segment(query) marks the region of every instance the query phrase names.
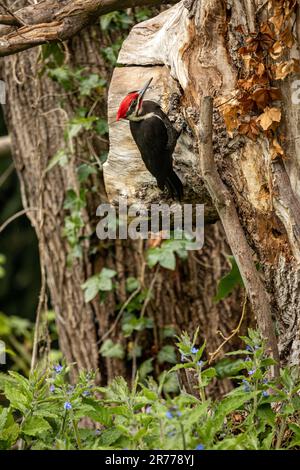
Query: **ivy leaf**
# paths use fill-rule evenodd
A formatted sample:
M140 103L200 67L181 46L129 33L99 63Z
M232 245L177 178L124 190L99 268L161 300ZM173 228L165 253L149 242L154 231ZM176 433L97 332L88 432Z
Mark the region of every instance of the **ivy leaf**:
M68 162L68 156L65 150L63 149L61 149L53 156L48 165L45 171L46 173L58 164L62 167L64 167Z
M140 283L139 280L134 277L128 277L126 280L126 288L127 292L131 293L138 289L140 287Z
M167 363L176 364L177 360L176 358L176 354L174 346L168 345L166 345L162 347L162 348L159 352L157 357L160 364L167 362Z
M231 264L231 269L230 273L224 276L219 282L216 296L214 297L214 301L217 302L227 297L233 291L236 286L243 286L244 284L234 257L230 255L228 258Z
M70 140L74 138L83 130L87 130L87 131L91 130L91 129L93 125L99 119L95 116L85 117L79 117L77 116L69 121L68 126L66 133L67 138Z
M106 82L105 80L101 78L98 74L91 74L87 77L83 77L80 81L79 91L82 96L89 96L94 89L98 88L102 88L105 86Z
M100 352L103 357L107 357L114 358L123 359L125 354L124 350L121 344L119 343L113 343L112 339L107 339L103 344L100 349Z
M91 277L81 286L84 291L85 301L87 303L91 301L99 292L104 292L111 291L113 287L112 278L117 274L116 271L107 268L103 268L100 273Z
M79 182L81 183L87 180L88 177L92 174L96 174L97 172L95 168L90 165L86 164L81 164L77 169L77 173Z
M85 302L87 303L91 301L98 293L99 292L98 283L98 276L94 276L90 278L82 285L82 287L85 292L84 291Z
M152 362L153 362L153 358L151 358L146 360L140 365L139 370L139 377L141 381L145 379L147 375L148 375L153 371L153 367Z

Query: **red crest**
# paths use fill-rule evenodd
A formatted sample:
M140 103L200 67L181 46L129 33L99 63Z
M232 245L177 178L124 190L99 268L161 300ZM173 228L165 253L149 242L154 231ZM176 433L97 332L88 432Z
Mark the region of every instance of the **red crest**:
M138 92L131 92L133 93L129 93L122 101L119 107L117 114L117 120L118 122L121 118L125 118L129 107L130 107L131 102L139 96Z

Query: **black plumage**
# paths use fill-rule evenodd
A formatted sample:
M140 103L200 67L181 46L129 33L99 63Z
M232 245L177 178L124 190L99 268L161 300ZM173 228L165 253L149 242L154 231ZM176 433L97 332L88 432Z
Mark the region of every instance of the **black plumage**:
M174 128L166 115L157 103L147 100L143 102L142 107L137 116L132 121L130 118L130 129L135 142L140 152L144 163L149 172L156 178L158 186L162 191L166 186L172 198L181 200L183 196L183 186L181 181L173 169L173 164L172 155L174 151L179 134Z

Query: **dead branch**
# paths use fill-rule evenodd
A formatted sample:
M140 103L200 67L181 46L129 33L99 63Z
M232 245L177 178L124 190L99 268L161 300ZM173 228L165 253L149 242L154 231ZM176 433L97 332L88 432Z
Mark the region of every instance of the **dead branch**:
M167 3L176 4L179 0L73 0L71 1L45 0L36 5L31 5L10 14L11 20L19 21L19 24L13 23L8 23L0 15L0 24L9 24L18 25L22 24L23 26L16 29L12 28L3 27L2 32L0 26L0 56L7 56L45 43L61 41L67 40L75 35L86 26L96 21L99 16L106 14L114 10L146 5L152 6Z
M272 356L278 363L274 368L274 375L278 377L279 371L279 356L278 347L273 324L270 303L265 289L254 264L251 249L246 240L244 232L241 225L230 193L222 181L217 171L213 155L213 146L212 142L213 126L213 100L209 95L202 99L200 118L200 127L194 124L193 126L199 147L199 163L201 174L204 180L208 190L214 202L225 231L229 245L238 265L253 311L256 315L259 328L263 336L266 340Z

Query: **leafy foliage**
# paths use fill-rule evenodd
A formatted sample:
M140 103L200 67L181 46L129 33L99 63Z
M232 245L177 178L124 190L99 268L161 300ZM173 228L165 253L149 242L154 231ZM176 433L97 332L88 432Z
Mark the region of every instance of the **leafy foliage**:
M298 371L293 368L282 368L280 379L276 381L270 379L270 368L274 362L266 356L263 343L258 332L249 329L249 336L244 338L246 349L230 353L245 358L234 376L235 388L222 398L214 401L207 397L207 387L218 378L218 368L209 366L205 358L205 345L197 346L197 331L191 340L185 332L178 339L177 348L181 355L181 362L176 364L169 372L163 375L158 383L151 379L137 379L131 391L123 377L118 377L107 387L98 387L95 383L95 373L81 372L75 385L68 385L69 366L57 364L45 373L37 370L27 379L15 372L0 375L0 387L10 405L0 408L0 449L10 449L21 438L25 449L151 449L171 450L176 449L219 449L246 450L295 449L299 447L300 431L298 423L300 411L300 385ZM193 394L178 389L177 372L184 368L194 375L196 385ZM108 357L122 357L122 347L107 340L102 347L102 354ZM163 361L173 362L175 350L165 348L161 355ZM94 422L95 428L86 428L78 424L84 416ZM144 366L151 373L151 361Z
M231 265L231 271L222 278L219 282L216 295L213 299L217 302L227 297L233 290L237 286L243 287L243 281L238 267L234 257L232 256L228 256L228 259Z

